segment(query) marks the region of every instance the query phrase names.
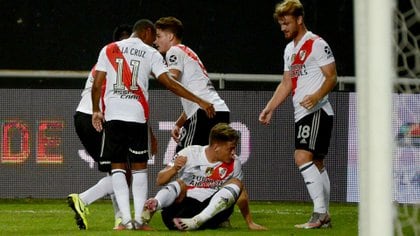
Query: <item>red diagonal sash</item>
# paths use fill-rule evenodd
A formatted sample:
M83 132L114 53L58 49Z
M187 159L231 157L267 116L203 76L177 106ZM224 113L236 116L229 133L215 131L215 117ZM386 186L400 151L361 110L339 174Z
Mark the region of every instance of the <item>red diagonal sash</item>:
M293 61L291 65L291 69L290 71L292 78L291 77L292 83L292 95L296 94L295 93L295 90L297 86L297 81L303 65L306 60L309 56L312 51L312 47L313 43L318 37L314 37L309 39L302 45L297 54L294 55L294 59L292 58Z
M198 57L191 49L184 45L175 45L183 51L191 58L198 63L204 74L208 77L207 71L205 67L201 61Z
M149 106L147 101L142 91L140 86L137 87L140 89L134 90L130 90L131 84L132 73L130 69L130 68L121 51L116 43L113 43L108 46L106 50L106 54L109 60L116 72L118 71L118 64L116 63L116 59L119 58L123 59L123 75L122 73L123 82L126 88L129 92L133 93L138 96L138 100L141 105L142 105L144 112L144 113L146 120L149 118Z

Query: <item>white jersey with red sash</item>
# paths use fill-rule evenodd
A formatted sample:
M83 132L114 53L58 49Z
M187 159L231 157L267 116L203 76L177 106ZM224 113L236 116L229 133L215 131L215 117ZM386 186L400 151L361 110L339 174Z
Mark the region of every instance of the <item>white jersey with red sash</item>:
M214 194L216 192L230 179L235 178L242 180L243 175L240 161L236 160L228 164L221 162L210 163L207 158L205 153L205 149L207 146L192 145L180 151L177 155L187 157L187 161L183 168L179 172L179 176L186 184L188 189L187 196L198 200L203 201ZM173 161L168 165L174 165Z
M147 121L149 115L148 94L149 78L152 73L157 77L163 73L168 72L168 70L161 55L158 51L142 42L139 38L129 38L124 40L109 44L101 50L96 67L96 71L104 71L107 73L106 78L106 85L103 93L105 109L104 113L106 121L115 120L143 123Z
M328 95L321 99L316 106L309 110L303 107L299 104L306 95L312 94L320 88L325 79L320 67L334 62L335 60L331 50L328 44L323 39L309 31L302 37L302 38L296 46L295 46L293 41L286 46L284 54L284 73L290 73L293 85L293 90L292 92L293 98L295 122L299 121L302 118L320 109L324 109L328 115L334 115L333 110L328 100Z
M81 94L81 99L77 108L75 110L86 114L92 114L92 107L91 92L94 78L93 76L95 69L95 65L90 72L87 79L85 83L85 86Z
M229 111L228 107L215 90L208 76L206 69L196 53L186 46L181 44L173 46L166 52L166 59L169 69L175 69L181 72L180 82L187 88L196 95L212 103L216 111ZM187 116L189 118L200 108L197 104L183 98L181 98L183 109Z

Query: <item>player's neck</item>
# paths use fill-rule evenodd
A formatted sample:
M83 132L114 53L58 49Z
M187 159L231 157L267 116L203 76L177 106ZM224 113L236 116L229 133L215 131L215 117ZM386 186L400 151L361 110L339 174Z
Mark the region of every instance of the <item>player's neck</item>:
M306 27L304 27L300 30L299 31L295 38L293 39L295 47L297 46L300 41L306 33L307 31Z
M211 146L207 146L205 149L206 159L207 157L208 162L212 163L217 162L217 154L213 147Z

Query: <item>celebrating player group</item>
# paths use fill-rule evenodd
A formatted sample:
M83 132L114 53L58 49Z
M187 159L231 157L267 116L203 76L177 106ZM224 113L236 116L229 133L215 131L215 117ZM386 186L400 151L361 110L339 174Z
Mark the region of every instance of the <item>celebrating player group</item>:
M87 206L106 195L110 195L113 202L115 217L114 230L154 230L151 220L156 211L160 211L162 220L168 229L181 231L211 229L230 226L230 219L236 204L250 230L268 230L266 226L255 223L250 211L247 191L243 181L244 172L235 154L240 134L229 126L231 110L212 85L205 66L193 49L181 43L185 32L183 23L175 17L169 16L160 18L154 23L146 19L137 20L132 27L118 27L114 33L114 42L103 47L88 79L75 118L76 130L88 154L98 162L99 169L108 174L95 185L81 194L72 193L68 197L68 204L74 212L77 226L81 229L88 229ZM289 43L284 50L284 69L283 78L273 95L256 119L268 126L275 110L291 95L293 100L295 123L295 145L294 160L303 177L314 206L312 214L307 222L295 225L296 228L308 229L331 227L331 218L329 209L330 183L324 161L329 147L334 113L328 97L336 83L337 77L334 57L328 44L319 36L307 30L304 21L304 7L298 0L285 0L275 6L274 17ZM158 173L156 182L161 188L154 197L148 197L148 184L149 180L147 164L150 154L156 154L156 140L148 124L151 108L149 103L148 84L151 76L181 99L183 111L177 119L170 135L178 144L175 155L170 163ZM133 217L130 201L131 194L133 202Z

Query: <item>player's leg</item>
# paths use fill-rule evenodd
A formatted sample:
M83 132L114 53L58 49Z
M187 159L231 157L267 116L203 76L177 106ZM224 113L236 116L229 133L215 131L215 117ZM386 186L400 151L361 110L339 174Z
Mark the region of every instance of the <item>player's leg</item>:
M176 226L179 230L194 230L200 228L204 223L208 221L219 213L227 209L233 205L238 199L243 186L240 180L236 179L231 179L227 184L212 196L209 203L207 207L203 209L200 213L191 218L175 218L174 222ZM227 219L221 219L222 220L220 223Z
M157 192L156 196L148 199L145 203L144 208L142 214L142 220L144 224L148 224L150 221L153 215L156 211L169 206L173 204L177 199L177 202L181 202L184 199L180 199L180 197L185 197L186 187L185 183L181 180L177 180L169 183Z
M318 155L322 153L320 146L320 142L325 142L325 139L329 139L330 136L325 137L323 128L321 115L323 111L322 109L303 118L295 124L295 144L296 148L295 153L295 164L298 166L307 188L314 205L314 208L312 216L308 222L304 224L294 225L298 228L319 228L329 219L325 199L324 186L324 182L317 164L319 165L323 163L315 161L314 155ZM324 166L318 166L321 168Z
M91 123L91 115L80 112L76 112L74 116L74 123L76 132L82 144L86 150L89 155L96 161L98 161L100 152L101 146L102 133L97 132L93 127ZM87 217L88 208L85 206L91 203L91 199L95 198L99 195L103 194L102 192L95 194L97 193L88 190L81 194L73 193L68 196L67 200L69 205L75 213L75 217L76 223L80 229L88 229ZM92 187L95 188L96 185Z
M170 230L177 230L173 220L176 218L190 218L198 214L209 204L210 198L205 200L206 201L201 202L193 198L186 197L181 201L175 201L174 203L167 207L162 208L161 214L162 220L166 226Z
M118 230L128 229L132 228L129 195L129 184L126 179L127 147L127 134L126 136L127 127L126 122L118 121L109 121L104 123L104 137L103 156L107 159L111 160L112 164L112 184L114 192L121 214L122 221L120 225L114 228Z
M132 174L132 190L134 205L134 225L135 229L143 230L147 230L148 228L144 226L141 216L147 198L148 190L148 183L147 162L149 157L148 150L148 128L147 124L135 123L129 123L130 129L128 133L129 136L128 157L130 163Z

